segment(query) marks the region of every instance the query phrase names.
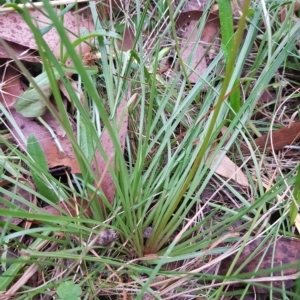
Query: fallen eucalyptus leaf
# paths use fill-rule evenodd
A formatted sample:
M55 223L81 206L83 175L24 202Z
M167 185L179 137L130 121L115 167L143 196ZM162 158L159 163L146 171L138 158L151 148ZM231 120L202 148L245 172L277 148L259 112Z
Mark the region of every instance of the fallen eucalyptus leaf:
M222 159L218 166L216 167L215 172L216 173L226 178L231 179L235 181L239 184L243 186L248 187L250 186L247 178L242 171L230 158L225 155ZM214 168L220 156L223 154L222 151L218 151L218 152L213 159L209 167L212 169ZM206 162L209 161L211 154L207 158Z

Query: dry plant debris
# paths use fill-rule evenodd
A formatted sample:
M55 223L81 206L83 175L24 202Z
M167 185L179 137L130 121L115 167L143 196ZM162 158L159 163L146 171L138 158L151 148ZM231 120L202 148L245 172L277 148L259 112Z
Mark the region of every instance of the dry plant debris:
M178 36L180 39L180 44L182 59L189 69L187 71L189 75L189 79L191 83L195 83L199 80L201 80L201 76L206 70L209 63L219 51L220 47L220 41L218 37L220 29L220 21L217 13L211 13L209 14L200 38L198 35L199 21L202 16L207 1L200 1L194 0L192 1L187 1L176 22L177 32ZM215 170L216 173L226 178L231 179L243 186L249 187L249 183L243 172L229 157L225 155ZM211 163L210 168L213 168L215 164L223 153L220 150ZM205 160L208 161L210 157Z
M253 149L256 150L269 152L273 151L277 151L282 149L286 146L293 144L300 140L300 122L295 122L288 127L284 127L280 129L273 131L269 134L265 134L260 137L255 139L254 142ZM243 154L249 154L250 150L246 145L242 145L241 149L242 149Z
M217 166L215 170L215 173L224 177L235 181L239 184L244 187L250 187L249 183L247 178L241 169L226 155L221 159L221 161ZM222 151L218 151L218 152L211 162L210 168L212 169L218 161L221 156L223 155ZM207 163L210 158L210 156L206 159Z
M37 61L37 55L35 51L38 49L32 32L29 27L18 13L14 12L10 12L1 16L0 23L1 31L0 38L8 42L19 59L22 60ZM94 24L89 20L80 20L74 13L69 12L64 15L64 25L67 30L68 36L71 41L75 41L80 36L80 32L79 28L85 28L89 31L94 31ZM44 34L44 38L50 48L58 59L60 55L60 38L54 28L52 28ZM45 14L37 10L32 10L31 15L33 23L40 29L46 29L47 26L51 26L52 22L47 18ZM85 43L81 43L77 49L79 53L83 54L90 51L90 46ZM6 58L12 58L9 53L5 50L1 57ZM72 65L69 60L66 65ZM59 13L58 9L57 13ZM3 47L2 42L1 45Z
M13 63L9 64L5 64L5 60L4 59L0 59L0 68L1 76L0 83L1 81L0 90L0 102L6 107L12 109L17 97L23 93L25 87L22 83L20 79L21 75L19 71Z
M189 75L189 79L191 83L196 83L207 68L207 62L215 54L211 48L218 46L216 39L220 28L220 22L217 14L211 13L208 17L200 39L198 36L198 23L202 15L202 11L197 10L196 10L182 12L176 21L177 33L181 40L180 44L182 59L189 67L187 71Z
M12 125L8 128L21 150L25 151L28 137L33 134L36 137L44 151L48 164L49 169L59 166L70 167L70 173L77 174L81 172L70 141L57 121L47 109L41 117L56 134L56 138L63 150L60 150L49 131L39 122L33 118L24 117L13 108L17 98L24 93L27 88L20 79L22 73L8 60L2 59L1 68L1 92L0 101L10 112L15 123L21 130L23 136L19 136L19 132ZM31 30L18 13L10 12L1 16L0 24L2 29L0 34L0 38L6 41L9 46L12 46L12 51L3 53L2 57L7 58L11 58L10 53L15 53L20 60L35 61L39 61L36 50L38 49ZM94 26L90 20L80 20L75 13L69 12L64 15L64 25L67 30L70 40L73 41L80 35L80 28L84 28L89 31L94 31ZM127 119L126 106L128 97L131 97L129 92L117 108L116 114L119 119L120 137L122 148L124 150L125 139L127 128ZM44 34L44 38L48 45L58 59L59 58L60 48L60 38L54 28ZM101 185L106 196L111 204L114 198L115 186L108 171L102 179ZM104 150L109 158L109 161L113 161L114 151L114 146L108 133L105 129L100 139ZM92 167L99 179L105 170L107 170L107 164L103 159L97 150L92 165ZM32 10L31 14L33 21L41 29L51 25L51 21L41 12L37 10ZM78 53L83 56L91 50L90 46L86 43L82 43L77 47ZM69 211L72 216L76 213L67 202L58 204L66 211ZM59 214L61 213L49 206L46 211L53 214ZM76 136L76 125L73 123L73 130ZM71 61L67 61L66 65L71 66ZM88 215L92 215L89 209ZM66 92L63 88L61 92Z
M280 237L276 240L269 238L268 240L264 237L260 237L249 242L243 249L231 273L232 274L239 269L239 274L250 273L254 273L265 270L269 270L260 275L256 274L254 279L245 279L244 283L251 282L259 282L267 285L268 286L272 285L275 287L288 289L293 286L293 280L299 277L298 271L299 273L298 263L300 259L300 240L296 238ZM233 266L233 262L236 256L237 255L232 255L221 262L219 274L222 275L226 275L229 269ZM275 267L281 267L286 264L294 264L294 266L280 271L269 271ZM253 286L256 292L261 293L268 293L270 289ZM236 286L240 286L240 284L235 284ZM253 258L248 258L253 256Z

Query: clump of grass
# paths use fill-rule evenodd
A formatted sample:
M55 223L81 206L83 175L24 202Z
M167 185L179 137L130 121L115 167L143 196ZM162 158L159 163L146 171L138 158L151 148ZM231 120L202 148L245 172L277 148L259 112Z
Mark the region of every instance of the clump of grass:
M31 213L21 210L13 203L1 198L1 202L10 208L0 209L0 214L9 218L2 222L1 244L4 250L1 261L5 270L0 279L0 290L13 286L26 266L45 278L34 289L28 285L10 291L16 299L52 296L64 282L71 280L79 285L84 297L93 297L129 295L140 300L146 292L159 299L202 296L208 299L221 299L225 286L206 282L237 280L229 269L226 278L204 272L210 261L240 245L240 253L252 234L291 235L287 212L289 204L274 201L288 194L289 187L295 183L296 165L292 166L287 173L274 173L264 162L262 155L256 155L251 147L252 131L260 132L259 124L251 119L261 95L272 80L276 80L277 70L285 67L288 58L294 51L299 23L289 23L289 35L285 36L277 23L279 6L253 5L253 15L240 21L234 44L228 50L226 73L222 80L214 84L214 71L223 58L221 50L198 81L191 89L185 76L183 61L180 69L171 82L164 79L158 71L162 59L161 54L167 46L160 46L175 33L174 23L182 2L174 13L170 1L145 2L142 6L138 0L135 7L129 6L130 11L124 11L124 21L135 27L134 49L125 53L119 51L114 38L113 19L103 23L98 19L95 5L90 3L95 23L111 30L105 35L95 34L95 46L101 54L101 73L91 75L67 38L65 30L52 7L44 1L44 7L59 35L68 55L72 60L79 76L78 87L84 91L88 100L88 108L80 102L69 81L64 75L65 69L63 55L61 62L54 57L39 31L30 20L30 12L25 9L20 11L34 34L45 71L48 75L57 109L44 97L45 104L65 131L72 144L81 168L82 175L73 175L66 185L54 179L46 170L35 165L32 157L20 151L11 143L3 140L7 147L5 161L1 170L1 178L17 188L12 191L0 186L2 194L28 204L18 189L25 190L43 202L58 208L56 203L25 182L32 172L42 180L46 178L48 187L56 187L66 198L92 200L102 197L104 209L92 203L93 216L81 215L75 218L67 214L58 217L46 214L34 204L30 204ZM90 154L80 138L74 135L52 70L59 73L73 103L79 128L82 123L87 130L81 133L103 154L99 139L104 127L108 129L116 151L114 168L108 168L116 188L114 203L109 204L102 192L94 189L100 178L90 167ZM237 189L234 183L215 174L215 170L208 168L208 153L212 160L220 149L242 163L250 185L249 190ZM129 107L130 123L124 157L120 147L115 109L130 89L134 98ZM109 228L120 235L109 247L97 244L95 237ZM235 107L223 98L236 87L236 78L240 78L241 104ZM11 217L39 221L38 226L25 229L9 223ZM248 78L241 78L245 67L245 62L258 44ZM251 149L251 157L243 157L237 141L244 141ZM22 249L19 258L11 260L7 257L9 247ZM20 69L36 89L40 90L22 63L16 60ZM146 22L150 27L152 14L161 22L151 31L145 31ZM245 228L238 234L230 232L230 227L240 221ZM243 297L245 290L226 292L227 297ZM211 147L224 125L228 131L219 139L217 147ZM205 200L204 194L212 184L216 192ZM268 19L266 32L262 31L262 15ZM274 212L281 213L281 218L272 223L271 218ZM4 117L10 119L10 113L2 106ZM243 43L240 44L245 24L247 29ZM177 50L174 43L168 45L175 54ZM195 101L201 92L201 105ZM152 231L145 239L145 229ZM215 195L219 194L227 196L222 200ZM23 168L22 164L29 166L30 171ZM199 22L205 22L205 13ZM134 15L136 21L129 20ZM150 39L144 38L148 32ZM266 129L270 122L266 120Z

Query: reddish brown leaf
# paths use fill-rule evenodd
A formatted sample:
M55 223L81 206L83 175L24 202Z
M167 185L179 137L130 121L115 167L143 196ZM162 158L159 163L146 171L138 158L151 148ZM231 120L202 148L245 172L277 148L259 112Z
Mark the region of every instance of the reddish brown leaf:
M15 12L11 12L1 16L0 23L1 30L0 37L5 40L22 46L32 50L36 50L38 49L32 33L30 29L19 14ZM82 21L73 12L69 12L64 15L64 25L67 30L68 36L71 41L77 40L77 36L80 36L80 28L83 27L90 31L94 30L93 23L87 20ZM45 40L57 58L60 56L60 38L55 29L54 27L43 36ZM38 10L31 10L30 13L34 23L40 28L43 28L53 23L47 17ZM83 54L90 51L90 47L86 43L82 43L78 51ZM56 13L60 13L58 9Z
M281 8L280 13L280 19L281 23L285 23L284 22L286 18L287 12L289 10L289 6L292 4L294 8L294 12L296 13L299 11L300 7L300 3L299 1L295 1L294 3L287 2L285 6L284 4ZM298 17L297 13L296 15Z
M29 48L12 42L6 41L6 43L14 54L19 60L22 60L32 62L40 62L40 59L38 54L36 50L29 49ZM0 44L0 58L11 58L11 54L9 54L3 46L3 45Z
M59 88L61 92L67 100L71 103L72 103L72 98L71 100L70 95L67 90L65 86L60 79L58 82ZM84 98L82 91L79 91L78 88L78 82L71 79L69 79L70 83L72 86L74 90L78 94L80 94L80 100L83 104Z
M215 14L210 14L207 20L201 36L198 43L197 37L198 33L197 28L197 23L202 16L202 12L194 10L195 11L190 11L181 13L176 23L177 30L177 34L182 38L180 45L182 56L183 61L189 65L191 70L188 70L190 83L196 83L207 68L207 64L206 60L207 50L212 44L216 37L219 31L220 26L219 17ZM192 59L190 63L189 62L190 56ZM197 44L195 47L195 42Z
M75 156L71 143L58 123L50 113L46 112L43 116L43 118L48 125L55 131L60 144L64 151L60 152L52 137L46 128L32 119L26 118L12 109L11 113L16 123L21 130L25 140L24 140L12 126L12 131L18 142L22 150L25 151L27 138L32 134L38 139L43 149L48 163L48 167L51 168L58 166L65 166L70 167L72 173L81 173L78 162ZM116 116L118 121L119 131L119 137L122 150L124 150L125 140L127 131L128 115L126 110L127 101L131 94L128 93L117 109ZM108 200L112 203L114 197L115 189L113 181L108 172L102 182L102 188ZM108 158L112 158L114 155L114 148L113 143L107 130L104 130L100 141ZM97 150L92 166L99 179L106 168L106 163ZM74 126L74 132L76 130Z
M132 49L133 43L135 36L133 28L129 26L126 26L123 36L123 40L122 41L118 41L119 47L121 51L127 51Z
M275 131L272 132L272 139L273 143L271 146L271 142L270 135L266 134L254 140L255 144L254 149L258 148L262 152L265 148L267 153L268 152L272 151L272 149L277 150L279 150L288 145L292 144L297 141L300 140L300 122L295 122L297 123L293 123L290 127L284 127ZM241 148L243 154L250 154L250 151L246 145L242 145Z
M231 274L245 263L249 256L255 252L259 247L259 250L255 256L238 272L240 274L253 272L270 269L276 267L281 267L286 264L295 263L295 267L291 267L282 271L268 272L262 275L258 275L254 278L281 276L287 276L297 274L300 258L300 240L295 238L280 237L275 241L270 239L266 242L263 242L264 238L260 238L256 239L249 244L245 246L235 265ZM235 255L233 255L222 261L219 273L221 275L226 275L233 262ZM287 280L285 279L283 284L283 280L272 281L273 286L279 288L285 287L285 290L293 286L293 280ZM255 287L255 291L259 293L264 293L269 291L259 287ZM266 280L263 284L270 285L270 281Z
M264 90L258 102L258 106L263 106L264 104L274 100L275 98L276 100L276 95L275 93L270 91L267 89L265 90ZM254 115L252 115L251 119L254 120L258 120L264 117L265 117L266 113L264 113L264 108L262 108L255 112Z
M195 10L199 11L203 11L204 9L207 4L208 0L187 0L183 6L182 8L182 12L189 12ZM177 5L181 2L178 0L174 2Z
M12 107L16 100L16 98L24 92L20 78L20 72L15 68L13 64L1 64L2 60L0 60L0 64L3 66L0 66L0 72L1 76L0 83L0 101L5 107L10 108Z
M73 149L69 140L62 129L52 115L47 111L43 116L43 118L54 131L56 131L57 136L58 140L64 151L60 152L48 130L42 125L32 119L26 118L12 109L11 112L15 122L21 130L23 135L26 139L25 141L19 136L17 131L12 127L12 131L14 135L17 139L17 141L22 150L25 151L26 147L26 141L28 137L32 134L36 137L44 151L48 163L48 167L51 168L58 166L66 166L70 167L72 173L80 173L80 169L76 158L74 154Z
M272 92L271 92L268 90L264 90L259 100L259 103L262 104L267 103L276 99L276 94Z
M63 129L52 115L47 111L42 117L45 122L49 125L56 134L58 140L63 150L64 151L60 151L49 134L50 139L44 141L40 141L42 144L42 148L44 149L49 168L53 168L59 166L65 166L71 168L71 173L81 173L79 165L75 155L70 141ZM76 133L76 124L72 124L73 130ZM41 124L40 127L44 128Z
M116 115L116 119L118 120L119 135L119 139L122 150L124 152L126 133L127 135L128 119L128 114L126 106L127 102L130 97L130 91L128 91L127 94L122 101L117 109ZM101 187L105 195L110 203L112 203L114 198L115 192L115 185L108 171L106 175L102 182ZM115 151L113 143L107 130L105 130L102 135L100 141L106 154L109 158L113 158ZM93 168L100 179L101 173L106 167L107 163L103 159L99 151L97 151L95 157L96 163L93 163Z

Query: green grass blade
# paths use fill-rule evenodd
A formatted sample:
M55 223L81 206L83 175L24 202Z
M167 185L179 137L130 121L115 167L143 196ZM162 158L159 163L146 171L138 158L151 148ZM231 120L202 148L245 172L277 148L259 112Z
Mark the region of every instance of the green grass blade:
M293 191L293 195L294 201L291 202L290 209L290 223L293 224L294 224L296 217L299 212L300 198L300 164L297 169L297 173L295 179L295 181Z
M219 15L221 27L222 41L222 48L224 53L226 64L227 69L228 68L229 62L235 64L235 62L230 60L230 54L233 50L234 44L234 37L233 18L231 4L231 0L218 0L219 8ZM234 91L230 94L229 99L232 111L236 114L239 110L241 105L240 89L239 84L239 80L235 79L234 87ZM231 120L232 118L235 116L231 116Z

